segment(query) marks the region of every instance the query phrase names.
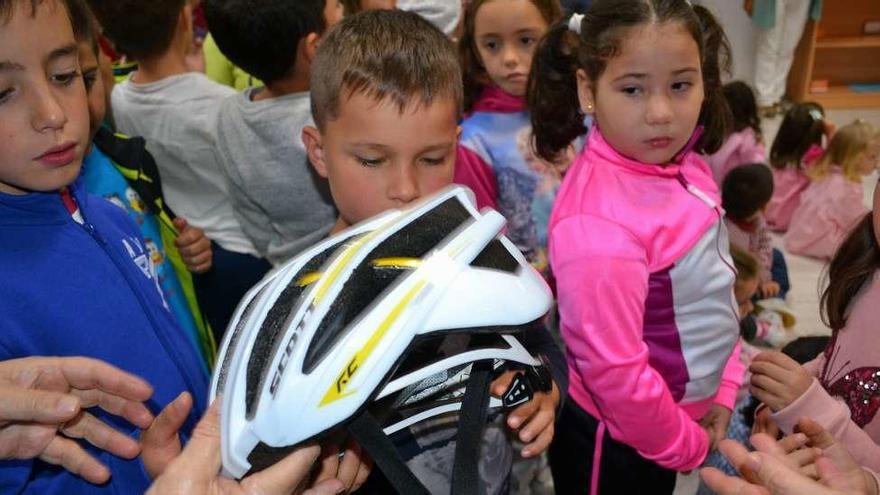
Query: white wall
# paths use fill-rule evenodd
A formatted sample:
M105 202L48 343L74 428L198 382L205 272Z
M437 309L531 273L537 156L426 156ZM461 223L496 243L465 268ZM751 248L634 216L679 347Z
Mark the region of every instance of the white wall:
M743 0L695 0L694 3L700 4L708 8L716 17L723 27L730 41L733 56L732 79L742 80L753 86L754 74L755 30L750 18L742 8Z

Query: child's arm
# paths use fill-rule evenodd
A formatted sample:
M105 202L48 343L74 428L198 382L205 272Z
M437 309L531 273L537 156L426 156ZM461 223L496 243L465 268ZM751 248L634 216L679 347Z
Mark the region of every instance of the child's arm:
M454 182L469 187L475 194L478 208L489 207L497 210L498 191L496 178L492 167L487 163L475 152L459 144L456 151L456 158Z
M807 391L786 407L770 415L783 432L790 435L802 417L808 417L823 427L850 450L860 464L875 471L880 470L880 446L869 436L867 432L852 421L849 408L841 401L829 395L818 380L814 379Z
M743 383L746 367L741 358L742 346L742 340L738 339L733 351L726 364L719 389L714 402L728 409L733 410L735 406L737 393Z
M188 270L193 273L203 273L211 269L213 259L212 255L211 242L206 236L202 230L188 224L185 219L178 217L173 220L174 226L178 231L178 235L175 240L175 244Z
M757 254L760 262L760 267L759 280L762 284L761 291L765 297L772 297L778 294L778 283L776 289L776 293L772 294L766 294L764 288L767 283L773 282L771 271L773 259L772 247L772 239L768 228L767 228L765 220L761 217L755 233L758 239L758 250Z
M553 270L557 278L560 311L567 348L577 378L588 389L612 437L633 447L643 456L669 469L690 470L702 464L708 450L708 435L674 400L663 377L649 364L649 351L643 339L643 321L649 274L643 246L630 234L617 224L592 216L581 215L563 220L552 230L551 239Z

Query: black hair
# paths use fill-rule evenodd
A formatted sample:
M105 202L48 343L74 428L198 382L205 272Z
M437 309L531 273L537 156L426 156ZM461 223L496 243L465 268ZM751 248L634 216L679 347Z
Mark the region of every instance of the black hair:
M747 84L741 81L733 81L723 86L723 92L726 100L731 112L732 120L732 132L739 132L749 128L753 130L757 139L761 139L762 133L755 95L751 87Z
M577 70L582 69L591 81L597 81L605 69L608 61L619 53L625 29L648 23L681 22L697 43L701 57L704 97L699 120L706 128L694 149L701 153L713 153L720 147L727 135L731 117L722 92L722 74L730 71L730 47L723 30L711 13L703 6L693 6L686 0L595 0L587 11L581 23L579 35L570 30L568 18L551 27L539 43L535 53L529 79L527 98L535 137L537 154L550 161L576 137L585 133L584 116L579 105L576 76Z
M311 33L323 33L326 27L324 16L325 0L204 0L205 16L211 33L222 53L233 63L248 73L268 84L283 79L291 74L296 63L297 48L301 40Z
M188 0L88 0L89 6L103 29L103 33L114 45L117 50L135 60L142 60L158 56L168 50L174 37L180 16Z
M794 105L786 114L782 122L771 147L769 160L771 166L777 169L783 169L789 166L800 167L802 158L812 145L822 145L822 138L825 130L824 119L825 111L818 103L810 102L802 102Z
M745 220L761 209L770 201L773 191L773 178L772 173L768 166L759 163L742 165L734 168L724 177L722 184L722 205L728 217L737 220Z

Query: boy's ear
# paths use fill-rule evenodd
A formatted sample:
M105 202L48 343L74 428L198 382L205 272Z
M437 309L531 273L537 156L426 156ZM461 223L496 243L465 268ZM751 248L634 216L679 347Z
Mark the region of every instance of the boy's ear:
M317 47L321 39L319 34L313 32L308 34L303 41L302 45L303 51L302 55L305 61L306 61L311 65L315 57Z
M593 114L595 110L594 92L593 84L583 69L578 69L576 73L578 96L580 107L583 113L589 115Z
M328 178L327 167L324 158L322 136L319 130L313 126L307 126L303 128L301 135L302 142L304 143L310 162L320 176L324 178Z
M186 2L183 8L180 13L178 21L178 28L181 30L187 30L188 32L192 32L193 26L193 6L191 2Z

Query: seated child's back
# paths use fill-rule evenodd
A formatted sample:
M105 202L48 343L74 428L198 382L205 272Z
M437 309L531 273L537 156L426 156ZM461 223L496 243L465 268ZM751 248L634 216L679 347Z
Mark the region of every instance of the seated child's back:
M716 184L721 187L723 181L728 172L737 166L752 163L762 163L766 161L766 151L764 146L754 93L748 85L741 81L735 81L725 85L723 89L724 95L733 116L733 131L726 137L723 145L718 151L706 157L706 161L712 170Z
M810 184L805 172L822 153L823 136L830 133L831 125L824 120L824 112L818 104L810 102L798 103L787 112L771 147L769 161L773 170L774 182L774 193L766 212L766 219L770 228L775 231L785 232L788 228L793 214L798 208L801 194Z
M784 238L786 249L793 253L824 259L830 259L838 247L858 221L867 211L863 203L862 177L876 169L879 143L873 126L862 121L857 121L842 128L835 134L822 158L808 172L811 185L801 194L800 207L793 213L790 227Z

